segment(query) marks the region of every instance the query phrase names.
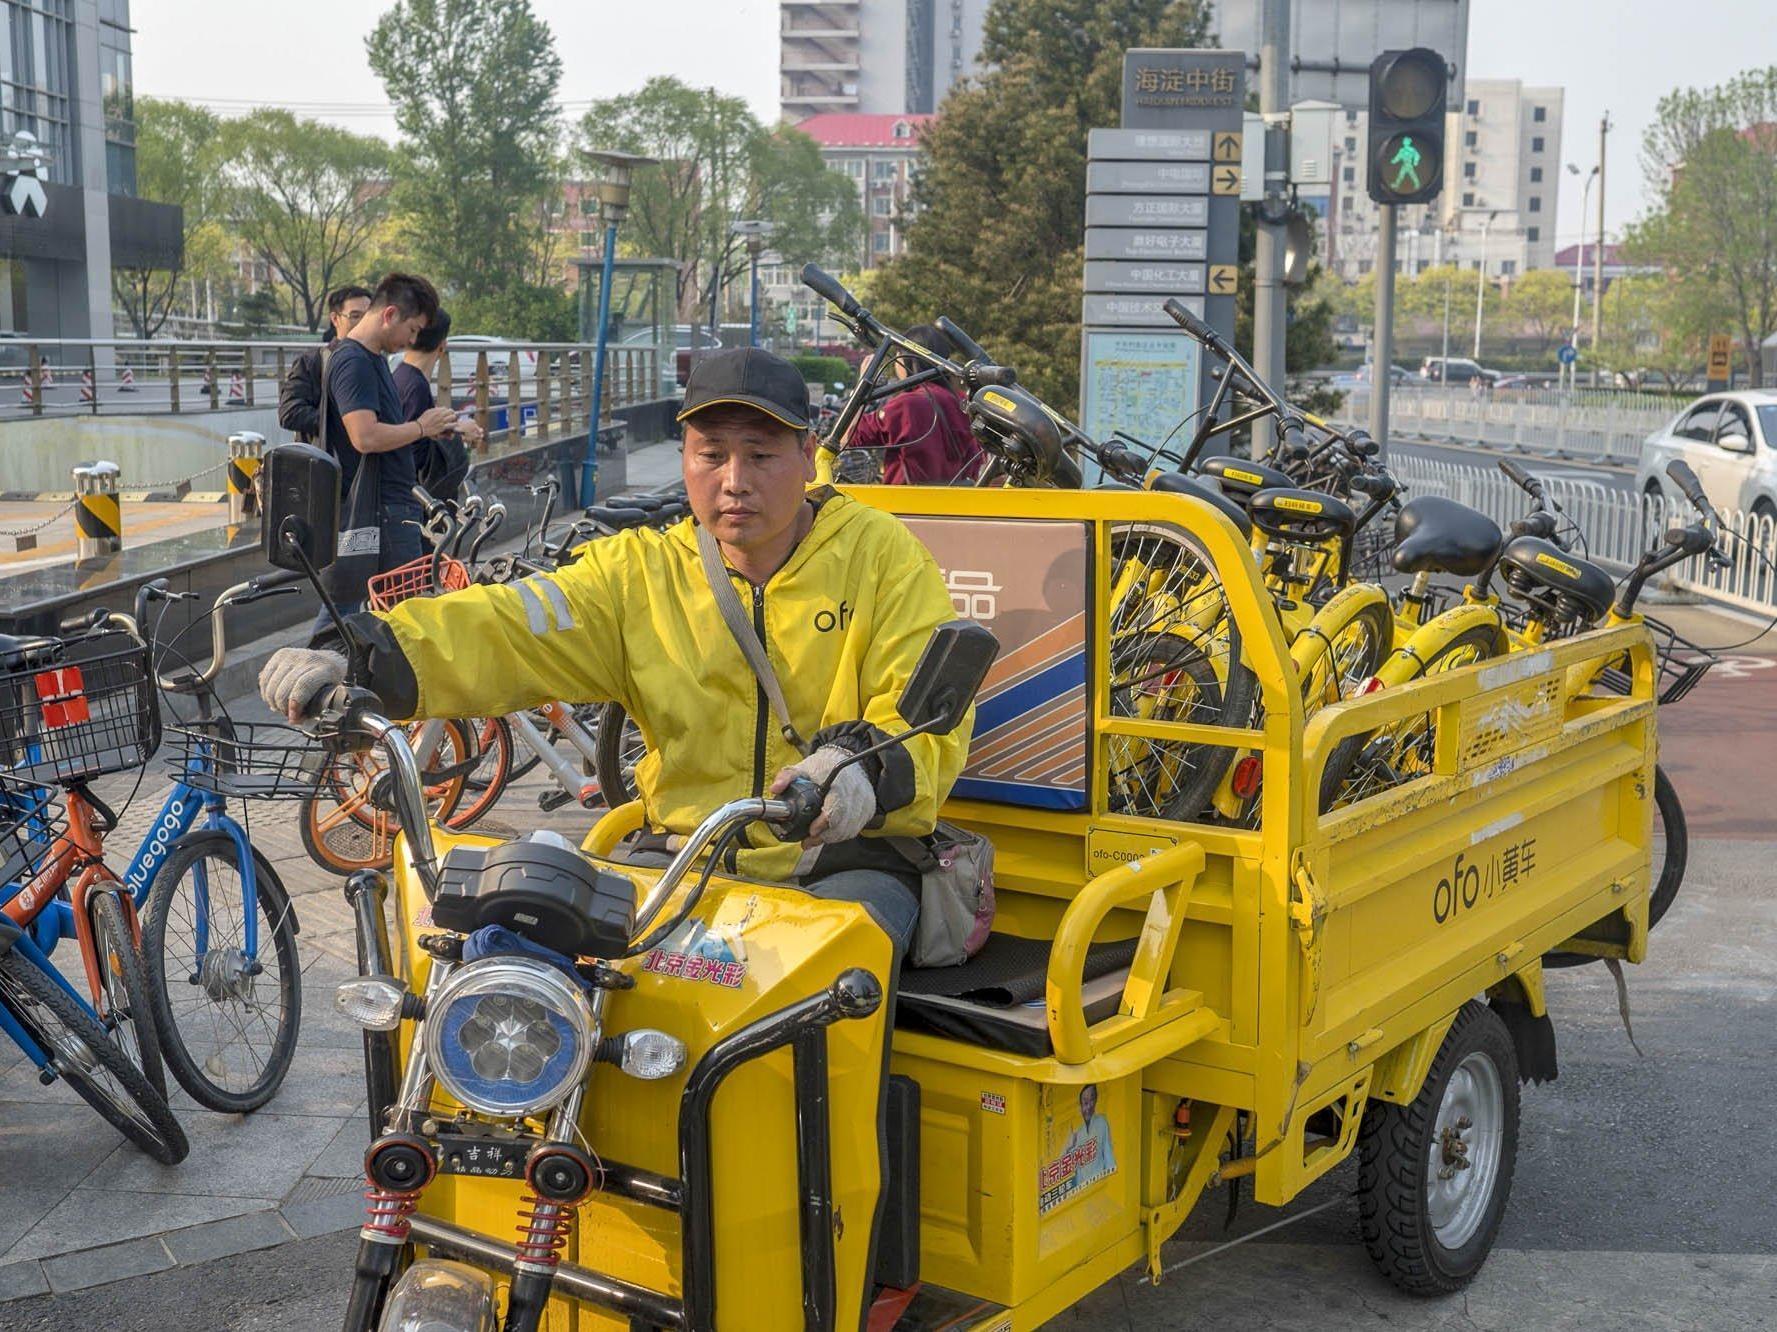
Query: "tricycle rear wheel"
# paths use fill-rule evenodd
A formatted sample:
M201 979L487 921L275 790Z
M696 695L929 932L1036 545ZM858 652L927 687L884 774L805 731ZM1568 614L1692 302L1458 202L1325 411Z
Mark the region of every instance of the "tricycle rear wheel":
M1486 1006L1472 1001L1460 1010L1416 1099L1403 1106L1372 1101L1366 1109L1359 1140L1360 1233L1377 1269L1403 1292L1422 1295L1445 1294L1465 1287L1482 1266L1494 1243L1510 1191L1518 1140L1519 1084L1515 1047L1503 1021Z

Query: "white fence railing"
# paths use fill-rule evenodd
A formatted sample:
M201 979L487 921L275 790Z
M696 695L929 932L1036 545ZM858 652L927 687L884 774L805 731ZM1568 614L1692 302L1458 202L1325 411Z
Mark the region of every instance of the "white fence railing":
M1484 444L1500 448L1631 463L1639 458L1643 441L1671 421L1683 405L1675 400L1644 398L1624 393L1565 393L1538 390L1473 392L1464 387L1407 386L1391 390L1389 406L1390 432ZM1370 391L1355 389L1342 411L1345 419L1362 423L1367 417Z
M1594 481L1551 473L1540 476L1547 494L1571 518L1584 538L1574 552L1619 573L1636 563L1670 521L1688 521L1690 507L1681 501L1667 504ZM1714 567L1700 558L1675 567L1666 577L1668 586L1742 608L1761 610L1777 609L1777 576L1771 569L1777 558L1777 526L1770 518L1739 510L1723 510L1719 515L1721 538L1717 546L1728 559L1727 567ZM1494 467L1410 456L1391 458L1390 468L1407 487L1406 497L1431 494L1445 496L1484 512L1504 528L1530 511L1530 498L1509 478Z

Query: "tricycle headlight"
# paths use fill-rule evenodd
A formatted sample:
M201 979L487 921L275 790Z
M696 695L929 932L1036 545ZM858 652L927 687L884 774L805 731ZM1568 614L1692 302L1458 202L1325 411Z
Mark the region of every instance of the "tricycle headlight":
M523 958L489 957L466 964L450 976L430 1000L423 1032L427 1057L443 1089L472 1110L501 1117L522 1117L552 1105L583 1078L598 1038L597 1021L582 989L559 970Z
M369 1030L392 1031L400 1027L407 994L404 985L390 977L375 975L349 980L340 984L335 992L335 1006L338 1011L356 1024Z

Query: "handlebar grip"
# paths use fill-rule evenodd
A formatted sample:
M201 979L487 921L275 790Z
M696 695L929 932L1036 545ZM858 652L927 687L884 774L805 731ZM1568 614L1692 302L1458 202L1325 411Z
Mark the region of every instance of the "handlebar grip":
M1698 511L1706 518L1713 518L1715 514L1694 471L1683 460L1673 460L1666 469L1668 476Z
M971 362L966 369L966 380L971 391L983 387L992 386L1009 387L1017 384L1017 371L1012 367L976 362Z
M1377 498L1385 498L1394 493L1396 489L1396 484L1393 478L1386 475L1367 473L1361 473L1351 477L1348 483L1350 490Z
M969 361L991 363L992 359L980 345L947 316L940 315L936 320L936 327L950 339Z
M1106 471L1120 475L1126 479L1140 478L1148 469L1147 460L1133 450L1120 445L1108 443L1098 446L1097 453L1100 464Z
M87 632L105 623L110 617L110 613L105 607L97 607L86 614L61 622L58 627L58 632L62 635L73 635Z
M1193 337L1210 347L1219 348L1222 343L1220 334L1192 312L1176 298L1169 298L1163 304L1163 310Z
M1380 449L1374 438L1366 430L1354 429L1344 439L1350 451L1360 458L1368 459L1377 455Z
M810 777L798 776L792 780L778 798L791 807L791 814L778 828L781 839L788 842L798 842L804 839L816 818L820 815L823 803L823 794L820 788Z
M1299 420L1291 419L1283 422L1280 434L1279 447L1290 460L1297 461L1305 458L1310 454L1304 424Z
M428 520L437 512L441 510L444 506L427 492L422 486L415 484L411 489L411 493L422 509L423 514Z
M813 263L803 266L801 277L804 284L823 298L840 309L845 315L856 317L861 311L861 306L839 281Z
M149 601L169 599L169 583L164 577L150 580L138 588L134 601L134 617L139 627L145 625L147 618L147 609Z
M1541 498L1542 486L1539 480L1510 459L1500 459L1498 465L1500 470L1522 489L1534 497Z

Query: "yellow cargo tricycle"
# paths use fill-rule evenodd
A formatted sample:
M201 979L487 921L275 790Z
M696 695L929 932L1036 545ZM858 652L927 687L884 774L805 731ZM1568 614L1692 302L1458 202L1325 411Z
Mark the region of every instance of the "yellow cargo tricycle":
M350 879L363 975L341 988L341 1007L363 1024L374 1139L347 1329L1037 1328L1136 1262L1158 1280L1163 1246L1208 1191L1247 1181L1257 1202L1280 1207L1356 1151L1364 1244L1384 1275L1409 1292L1452 1292L1474 1277L1496 1239L1517 1156L1520 1083L1556 1073L1540 959L1554 948L1639 961L1645 949L1655 742L1654 658L1641 626L1604 629L1322 708L1305 724L1301 686L1248 544L1218 510L1187 495L1146 492L858 488L855 497L899 513L935 554L960 615L992 630L1000 650L978 691L970 760L942 815L994 843L997 921L986 947L961 967L897 971L864 906L711 873L697 856L731 824L766 818L793 832L795 801L741 800L714 812L666 870L628 863L625 839L643 824L637 805L606 814L580 851L544 834L507 842L428 826L412 753L367 697L343 698L335 724L384 747L403 830L392 871ZM1134 535L1172 539L1215 573L1259 693L1250 727L1172 720L1130 707L1112 660L1113 559ZM1164 769L1209 747L1260 756L1259 818L1253 828L1143 818L1112 799L1106 770L1137 760ZM1323 765L1341 741L1420 714L1435 719L1435 762L1412 780L1323 815L1316 807ZM909 726L953 723L968 688L947 649L923 663ZM284 512L274 494L267 522L274 563L303 563L302 534L327 519ZM1606 658L1630 663L1627 696L1570 697L1568 674ZM504 952L465 947L491 923L518 937Z

